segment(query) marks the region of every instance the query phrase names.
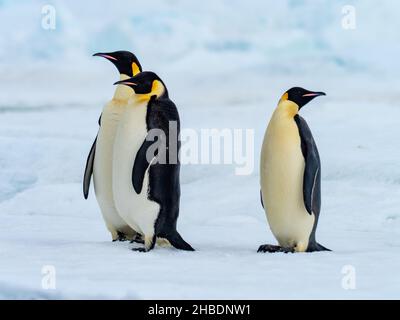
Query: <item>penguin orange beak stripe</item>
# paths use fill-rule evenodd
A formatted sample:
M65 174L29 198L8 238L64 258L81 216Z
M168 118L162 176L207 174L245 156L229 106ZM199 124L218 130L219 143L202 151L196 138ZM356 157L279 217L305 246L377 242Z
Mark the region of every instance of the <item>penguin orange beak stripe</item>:
M326 95L324 92L316 92L312 93L305 94L301 97L312 97Z
M137 86L137 84L129 81L118 81L113 84L115 85L121 84L125 85L128 85Z
M107 59L117 61L118 59L110 55L99 53L97 53L92 56L98 56L103 57Z

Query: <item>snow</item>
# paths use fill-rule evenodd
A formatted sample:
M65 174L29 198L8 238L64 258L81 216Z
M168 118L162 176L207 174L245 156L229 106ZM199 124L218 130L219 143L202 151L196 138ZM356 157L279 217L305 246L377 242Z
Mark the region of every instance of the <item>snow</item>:
M60 25L54 32L40 29L41 1L0 1L1 33L0 152L0 299L33 298L189 299L220 298L240 299L313 298L320 299L399 298L400 288L400 206L399 125L399 83L397 79L399 44L394 41L398 28L395 14L400 5L384 0L378 6L372 1L355 2L301 1L307 9L290 0L278 2L254 1L251 6L237 1L209 2L204 5L175 0L172 5L159 1L146 4L121 1L120 5L93 6L75 1L68 2L54 1ZM86 158L97 129L97 120L102 107L111 96L117 75L111 64L89 56L95 52L123 48L136 52L145 69L153 69L164 79L180 113L183 128L232 128L255 129L255 171L249 176L236 176L233 165L186 165L181 168L182 196L178 231L198 251L185 252L157 247L147 254L130 251L134 244L111 242L92 191L88 200L83 199L81 182ZM294 85L327 92L328 96L316 99L301 111L312 130L321 154L322 168L322 209L317 235L318 241L334 251L308 254L256 254L259 244L275 243L260 203L258 164L260 145L270 116L281 94ZM357 30L345 31L340 27L341 7L345 4L355 4L358 21ZM56 268L56 290L42 288L42 268L48 264ZM346 291L342 286L344 266L354 266L356 274L356 289ZM18 14L25 18L24 23L11 21Z

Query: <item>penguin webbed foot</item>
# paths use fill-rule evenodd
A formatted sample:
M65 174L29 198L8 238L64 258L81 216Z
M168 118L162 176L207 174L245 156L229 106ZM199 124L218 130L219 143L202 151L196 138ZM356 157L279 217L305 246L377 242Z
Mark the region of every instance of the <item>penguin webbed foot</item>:
M156 236L154 235L152 236L144 236L144 247L134 248L132 248L133 251L142 252L147 252L151 251L154 247L156 242ZM142 238L143 240L143 237Z
M131 243L133 243L144 244L144 240L140 234L136 234L130 242Z
M126 241L128 240L125 234L121 232L117 232L117 238L112 240L114 242L119 241L121 242Z
M139 252L147 252L149 251L145 249L147 248L141 247L137 248L132 248L132 251Z
M286 253L295 253L294 248L289 248L283 247L276 245L265 244L260 246L257 251L259 253L275 253L279 252Z

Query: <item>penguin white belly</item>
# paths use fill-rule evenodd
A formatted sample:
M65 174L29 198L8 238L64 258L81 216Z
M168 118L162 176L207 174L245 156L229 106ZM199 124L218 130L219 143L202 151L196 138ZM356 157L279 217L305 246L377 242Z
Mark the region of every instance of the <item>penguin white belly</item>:
M132 179L132 174L135 157L146 137L147 133L146 117L147 111L147 101L133 104L129 104L121 120L118 128L114 146L113 171L113 190L116 207L122 218L134 229L149 237L154 236L154 225L159 213L160 207L157 203L148 199L149 181L149 167L145 174L141 193L137 194L133 188Z
M112 101L106 105L102 113L101 124L97 138L93 174L95 194L107 227L112 234L113 238L116 238L118 231L122 232L129 236L133 235L134 231L129 226L119 215L115 206L112 188L112 172L113 150L113 146L119 121L127 103Z
M282 247L293 247L298 251L305 251L308 245L309 239L314 223L314 216L308 214L304 205L303 194L303 178L305 166L305 161L301 149L301 142L297 126L293 119L284 120L280 119L276 122L274 117L269 125L263 142L260 173L261 181L262 195L267 218L272 232Z

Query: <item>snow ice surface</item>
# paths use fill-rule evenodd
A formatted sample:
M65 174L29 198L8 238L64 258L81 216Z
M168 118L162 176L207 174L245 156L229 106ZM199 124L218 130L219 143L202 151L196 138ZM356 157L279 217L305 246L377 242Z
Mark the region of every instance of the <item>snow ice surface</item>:
M399 55L400 5L391 1L226 1L95 1L50 1L56 10L56 30L41 29L42 1L2 1L0 5L0 171L0 299L131 298L137 299L162 298L180 299L201 298L274 299L278 298L389 299L400 298L400 154ZM157 247L148 254L132 252L133 244L112 242L102 220L92 189L88 201L83 200L81 183L86 157L97 130L97 120L103 106L112 95L117 75L112 65L90 55L96 52L126 49L135 52L146 70L154 70L164 79L179 110L183 128L232 128L253 129L255 134L255 171L248 176L237 176L230 165L186 165L182 167L182 198L178 228L185 239L196 248L197 252L185 252ZM327 92L327 96L316 100L300 111L311 127L321 155L322 167L322 209L317 235L318 242L334 251L308 254L256 254L259 244L275 243L259 200L259 155L262 138L270 116L281 94L293 85ZM356 30L345 30L341 24L344 5L353 5L356 10ZM47 265L54 266L56 271L56 290L44 290L42 268ZM355 271L355 288L346 290L346 269Z

